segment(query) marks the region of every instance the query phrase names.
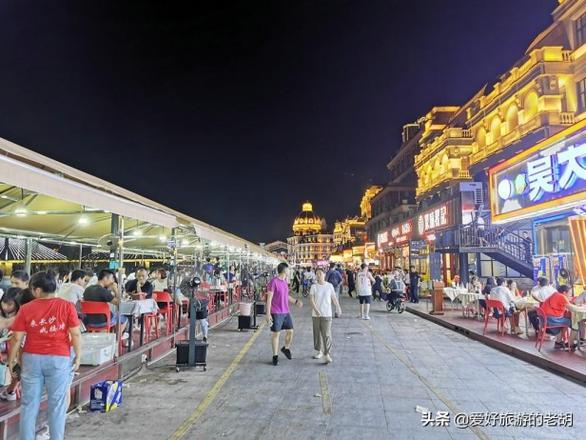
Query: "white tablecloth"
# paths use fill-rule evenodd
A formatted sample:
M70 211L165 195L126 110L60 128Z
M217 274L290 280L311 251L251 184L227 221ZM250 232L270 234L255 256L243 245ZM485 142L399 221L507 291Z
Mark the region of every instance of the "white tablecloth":
M539 306L539 302L532 298L533 297L528 296L528 297L519 298L515 298L513 302L514 302L516 309L521 311L522 310L531 309L535 307Z
M586 306L580 306L580 310L578 311L572 311L571 315L572 317L572 328L577 329L580 322L586 320Z
M457 297L457 299L461 302L463 306L467 306L472 303L476 302L479 299L484 299L484 295L471 292L463 291L465 292L460 292Z
M128 301L124 301L120 303L120 314L128 316L135 316L137 317L144 314L148 314L157 312L159 308L155 300L151 298L151 299L138 300Z
M463 288L444 287L443 291L445 296L446 295L451 301L453 301L457 298L459 294L468 293L467 289Z

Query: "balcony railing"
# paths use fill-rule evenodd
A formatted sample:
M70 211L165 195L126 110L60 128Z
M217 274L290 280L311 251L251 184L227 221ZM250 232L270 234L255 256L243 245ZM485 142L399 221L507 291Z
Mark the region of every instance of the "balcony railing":
M575 122L575 116L573 112L561 112L560 115L560 124L563 125L573 125Z

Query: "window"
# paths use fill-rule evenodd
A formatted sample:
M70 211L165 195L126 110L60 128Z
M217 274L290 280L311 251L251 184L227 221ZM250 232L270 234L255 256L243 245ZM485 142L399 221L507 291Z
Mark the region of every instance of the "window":
M586 43L586 13L579 17L576 21L576 39L577 47L581 46L582 44Z
M578 112L581 113L585 111L586 111L586 78L584 78L577 83L577 92L578 108Z

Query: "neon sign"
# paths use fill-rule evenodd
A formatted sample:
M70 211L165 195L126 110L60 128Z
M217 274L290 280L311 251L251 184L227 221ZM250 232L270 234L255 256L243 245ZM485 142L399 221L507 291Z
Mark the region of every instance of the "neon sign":
M586 122L582 121L569 129L563 131L489 170L489 183L492 217L494 222L517 220L530 217L537 212L544 214L584 204L586 197L586 129Z
M418 216L418 231L421 236L424 236L426 233L442 227L450 225L450 219L448 215L448 208L447 204L442 204Z

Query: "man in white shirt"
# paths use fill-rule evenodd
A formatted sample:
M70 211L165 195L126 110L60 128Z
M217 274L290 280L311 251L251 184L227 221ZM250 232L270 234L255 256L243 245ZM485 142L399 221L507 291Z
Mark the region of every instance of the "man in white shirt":
M537 285L532 288L531 292L531 296L536 300L542 303L554 293L557 291L554 287L549 284L548 279L544 277L540 277L537 281Z
M547 300L551 296L558 291L551 285L546 277L539 277L537 281L537 285L532 288L531 292L531 296L537 301L541 304ZM537 313L536 309L540 306L537 306L527 312L527 316L529 320L534 328L537 333L539 329L539 322Z
M62 285L57 294L57 297L64 299L74 304L78 310L80 310L79 301L83 301L83 296L85 289L90 277L84 270L74 270L71 274L70 281Z
M509 318L511 327L511 334L521 334L522 332L518 325L519 312L516 311L514 302L514 298L512 294L504 284L504 279L500 278L496 279L497 286L490 290L490 299L498 301L502 303L507 317Z
M368 266L364 263L361 264L361 270L357 273L356 278L356 288L359 300L361 307L361 318L365 320L369 320L370 319L369 315L370 305L372 301L372 285L375 281L372 275L368 270Z
M325 274L323 268L318 268L316 271L317 282L312 285L310 291L310 299L312 310L313 331L315 354L313 359L320 359L323 355L326 364L332 362L330 351L332 343L331 339L332 311L332 303L336 306L336 315L341 316L341 310L336 293L332 284L325 281Z

